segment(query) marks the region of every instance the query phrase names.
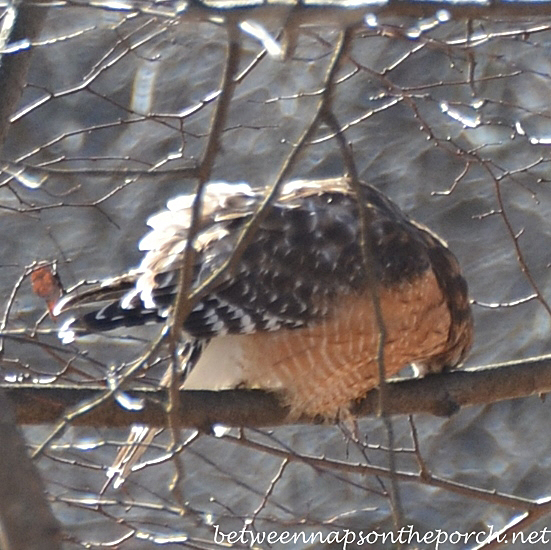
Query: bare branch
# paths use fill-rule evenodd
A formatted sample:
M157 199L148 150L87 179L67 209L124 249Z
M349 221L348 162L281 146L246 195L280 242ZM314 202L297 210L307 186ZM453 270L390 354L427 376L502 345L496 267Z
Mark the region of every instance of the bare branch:
M431 375L421 378L388 382L388 401L386 407L389 415L426 413L441 416L451 415L462 407L493 403L509 399L545 394L551 391L551 357L543 357L527 360ZM68 408L73 409L69 419L73 425L116 427L129 426L135 423L167 427L167 418L164 404L166 390L134 389L124 392L133 398L146 400L142 411L126 411L111 398L115 391L108 392L102 387L32 386L3 384L0 388L5 389L15 404L18 422L22 424L39 424L56 422ZM180 395L180 427L196 427L209 432L214 425L261 427L288 424L288 410L280 404L276 394L257 390L238 390L217 391L181 390ZM361 417L378 414L378 390L374 389L361 401L352 407L352 413ZM316 423L320 419L301 417L296 423ZM80 409L78 403L86 403Z

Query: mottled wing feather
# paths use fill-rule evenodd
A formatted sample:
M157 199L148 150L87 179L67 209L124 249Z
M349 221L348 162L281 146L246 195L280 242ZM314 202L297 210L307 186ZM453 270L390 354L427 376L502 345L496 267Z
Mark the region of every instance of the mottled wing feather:
M437 372L441 370L453 368L461 362L471 347L473 338L473 319L469 300L467 283L461 273L460 266L458 260L442 241L426 227L416 222L411 222L413 226L419 230L419 234L426 243L426 248L430 263L450 312L451 320L446 348L442 353L434 355L426 366L431 371Z
M205 301L205 307L194 311L183 327L195 337L211 336L215 334L273 330L283 327L296 327L322 320L337 297L361 290L366 285L367 276L359 241L359 220L356 198L351 194L319 192L308 196L276 202L268 215L255 232L254 241L244 252L234 274L223 282ZM375 220L369 230L369 235L374 241L374 276L384 285L390 285L399 280L410 280L430 267L430 261L423 241L412 234L407 221L384 203L371 203ZM240 228L237 223L229 229L231 235L239 232ZM376 200L380 194L369 188ZM235 322L240 317L242 324ZM208 321L203 324L198 319Z

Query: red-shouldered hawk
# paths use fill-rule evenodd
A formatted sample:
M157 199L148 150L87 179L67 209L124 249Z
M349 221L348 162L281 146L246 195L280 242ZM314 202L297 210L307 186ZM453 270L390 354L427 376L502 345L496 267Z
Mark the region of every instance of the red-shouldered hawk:
M377 352L379 335L369 281L375 280L386 332L384 356L387 378L409 364L415 363L434 373L459 364L472 342L472 320L466 285L455 257L436 235L407 217L375 187L361 183L361 197L357 197L346 177L313 181L297 180L284 184L231 273L223 273L214 289L196 304L183 325L183 337L190 345L189 361L196 365L186 385L199 388L203 382L201 373L211 370L210 377L219 375L221 387L227 367L238 373L236 386L280 390L292 413L333 417L342 409L378 384ZM56 307L56 314L83 304L99 304L95 310L68 321L60 332L65 342L80 334L142 324L151 321L166 321L177 290L178 272L184 257L194 196L184 195L169 201L166 209L147 221L152 230L140 241L140 249L147 251L140 266L127 274L63 298ZM198 286L230 258L240 234L259 206L264 194L246 184L210 183L205 188L198 231L192 244L197 254L194 269L194 287ZM360 199L367 210L365 234L371 245L371 276L366 268L361 244Z

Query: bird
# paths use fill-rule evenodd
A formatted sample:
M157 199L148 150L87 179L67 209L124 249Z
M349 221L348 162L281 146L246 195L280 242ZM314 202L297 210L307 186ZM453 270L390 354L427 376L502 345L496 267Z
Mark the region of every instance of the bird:
M144 255L139 266L111 279L67 293L55 304L54 315L71 314L58 333L65 344L90 333L99 333L151 323L170 323L187 249L194 249L191 292L208 283L185 318L179 337L184 346L187 377L181 387L219 389L226 387L258 388L277 393L293 417L335 418L381 383L379 376L380 341L386 380L410 364L427 374L458 367L473 344L473 322L466 282L457 260L444 241L425 226L409 218L380 190L366 182L353 183L347 175L322 179L295 179L284 182L262 209L267 191L245 182L213 181L206 183L199 198L194 192L170 199L166 208L148 219L150 230L138 244ZM251 233L229 270L227 266L245 230Z

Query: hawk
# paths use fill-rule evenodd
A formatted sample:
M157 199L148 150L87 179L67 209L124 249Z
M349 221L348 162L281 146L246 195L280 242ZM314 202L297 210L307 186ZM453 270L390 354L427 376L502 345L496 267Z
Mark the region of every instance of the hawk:
M183 387L221 388L229 386L278 390L293 415L336 417L341 410L379 384L377 357L380 331L375 308L377 303L384 323L384 369L387 378L411 363L430 373L452 368L462 361L472 342L472 319L466 285L457 260L444 242L427 228L413 221L375 187L362 182L357 191L346 177L317 180L288 181L267 208L231 270L219 271L228 262L244 229L257 212L265 193L244 183L209 182L204 189L195 235L189 236L195 195L183 195L169 201L166 209L147 220L151 230L138 245L146 253L139 267L88 289L71 292L59 301L54 312L78 311L59 331L65 343L80 335L155 322L167 322L178 288L179 277L189 237L194 251L193 288L197 288L218 271L219 276L185 319L182 329L189 366L194 368ZM77 313L82 305L92 306L92 311ZM233 380L228 382L226 372L232 372Z

